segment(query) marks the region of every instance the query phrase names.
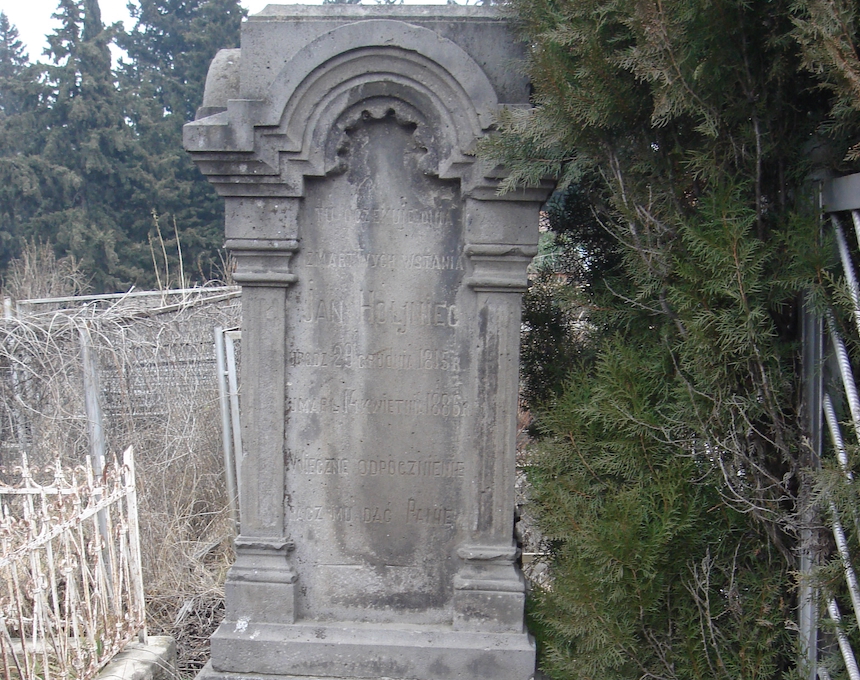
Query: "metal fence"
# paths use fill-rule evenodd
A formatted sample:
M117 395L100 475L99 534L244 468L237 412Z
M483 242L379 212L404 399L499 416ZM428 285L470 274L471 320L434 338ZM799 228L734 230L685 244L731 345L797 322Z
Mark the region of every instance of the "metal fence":
M242 313L239 287L208 287L195 289L9 302L0 323L0 465L12 471L26 455L31 476L41 486L52 486L56 464L73 471L90 456L99 481L103 467L100 451L120 451L132 444L136 453L142 558L149 628L178 639L180 672L193 672L206 661L208 637L220 617L223 574L232 559L233 524L230 520L221 446L217 375L212 328L237 326ZM0 680L6 665L0 657ZM61 580L58 585L61 599L65 593ZM19 677L12 663L11 678Z
M96 477L89 463L70 469L59 463L41 468L31 467L24 453L18 466L0 469L0 656L5 680L91 679L127 643L140 633L145 637L143 584L138 526L134 460L131 447L123 455L123 461L105 464L102 476Z
M834 272L832 284L835 300L843 299L842 309L850 313L840 315L835 306L810 300L804 315L804 401L811 456L810 464L812 468L831 467L832 475L820 477L816 488L810 486L801 530L800 563L801 569L799 627L804 660L804 676L810 680L829 680L831 673L847 675L851 680L860 680L860 670L849 635L860 620L860 588L854 564L860 528L855 502L857 495L850 454L860 440L860 398L853 368L860 360L860 293L855 264L860 253L860 178L859 174L826 181L822 184L821 203L825 216L824 237L835 242L842 271ZM822 579L820 575L829 561L839 578Z

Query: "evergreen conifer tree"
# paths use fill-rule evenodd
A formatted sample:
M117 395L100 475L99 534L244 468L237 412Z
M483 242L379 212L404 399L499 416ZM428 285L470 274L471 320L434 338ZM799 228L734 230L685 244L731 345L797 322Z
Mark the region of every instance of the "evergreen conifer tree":
M23 218L33 213L39 201L39 182L38 175L28 157L35 149L35 112L44 93L44 89L39 81L39 71L29 60L15 26L10 23L6 15L0 11L0 269L17 253L18 226Z
M61 25L48 39L50 64L28 64L14 28L2 17L0 32L0 269L24 244L34 239L53 245L58 256L73 255L91 277L94 290L122 290L134 285L148 287L156 283L150 240L164 236L168 254L183 253L187 283L209 279L221 261L218 251L223 239L223 204L182 150L181 126L192 118L201 101L208 64L219 48L238 44L238 27L244 12L235 0L146 1L136 10L137 24L128 35L117 26L104 27L97 0L61 0L56 15ZM128 53L117 74L112 67L110 45L115 39ZM174 243L177 232L182 244Z
M826 283L826 256L806 181L815 164L850 171L857 137L855 84L857 3L719 0L668 0L635 4L597 0L511 0L530 48L528 71L535 86L535 109L505 112L500 120L501 133L483 151L511 169L508 188L552 174L563 189L549 210L554 230L568 238L583 273L566 292L568 305L587 310L587 324L573 330L575 362L556 396L538 410L543 440L530 468L537 516L551 544L553 584L533 599L533 620L543 640L543 666L554 678L784 678L796 661L793 628L800 482L808 452L799 419L799 305L803 292Z
M46 81L51 90L50 96L38 112L43 144L38 154L40 161L63 169L73 180L74 194L43 195L39 213L27 222L25 237L42 239L53 244L59 255L74 255L92 277L96 290L126 289L141 278L148 269L148 251L136 245L145 237L133 230L134 217L147 209L146 197L152 187L145 154L136 142L126 121L126 106L114 80L109 49L116 27L104 27L97 0L61 0L55 16L62 24L48 39L51 64L45 66Z
M21 92L23 83L28 79L27 72L30 64L22 42L18 37L18 32L16 27L10 23L6 14L0 11L0 112L5 117L11 116L21 112L24 105L25 94Z
M193 164L182 146L182 126L194 117L201 103L208 66L219 49L239 46L239 26L246 13L236 0L142 0L131 8L136 24L118 40L128 55L120 64L120 86L131 98L133 105L127 112L137 138L147 151L156 184L148 210L137 215L135 232L157 238L155 220L167 244L169 257L177 259L180 247L184 258L184 269L200 281L216 275L220 259L218 252L223 242L223 202ZM171 270L179 270L175 259Z

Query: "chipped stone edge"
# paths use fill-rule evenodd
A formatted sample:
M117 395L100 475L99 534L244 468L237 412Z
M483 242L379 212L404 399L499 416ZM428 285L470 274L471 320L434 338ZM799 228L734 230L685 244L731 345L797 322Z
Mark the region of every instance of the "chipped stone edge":
M149 636L146 644L136 642L130 643L109 662L96 676L96 680L173 680L177 677L176 660L176 642L172 637L164 636Z

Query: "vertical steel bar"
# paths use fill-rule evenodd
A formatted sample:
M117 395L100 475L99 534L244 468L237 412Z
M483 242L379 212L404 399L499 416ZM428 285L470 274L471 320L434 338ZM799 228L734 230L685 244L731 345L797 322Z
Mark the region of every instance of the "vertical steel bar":
M217 379L221 417L223 457L230 515L236 533L238 534L238 491L235 473L235 467L232 443L232 439L229 396L228 391L224 330L221 326L214 328Z
M240 411L238 377L235 346L235 340L241 339L241 331L226 331L224 335L225 339L226 363L230 402L231 425L233 436L233 461L237 482L241 487L241 467L239 463L244 457L242 438ZM241 505L239 505L238 512L241 520Z
M851 215L856 237L857 239L858 245L860 245L860 210L851 210Z
M818 560L817 549L817 510L814 503L810 479L805 478L801 483L799 498L801 522L799 554L800 573L798 619L801 656L799 665L806 680L816 680L818 663L818 590L814 583L813 572ZM810 445L810 450L804 464L809 468L817 466L822 452L822 416L823 388L822 367L824 352L824 333L822 318L813 310L807 298L803 306L802 317L803 428Z

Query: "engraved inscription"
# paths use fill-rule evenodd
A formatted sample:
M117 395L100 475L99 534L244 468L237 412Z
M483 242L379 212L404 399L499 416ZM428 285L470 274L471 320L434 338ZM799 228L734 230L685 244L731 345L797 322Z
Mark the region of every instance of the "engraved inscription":
M441 301L410 301L401 303L381 299L372 291L361 291L360 313L362 322L377 325L455 327L460 323L456 305Z
M408 416L449 417L460 418L468 415L469 404L457 394L431 392L412 398L396 398L384 394L377 398L365 398L356 394L356 390L344 390L340 399L325 397L287 397L287 413L341 413L349 415L399 415Z
M443 255L428 253L399 254L393 253L377 253L357 251L348 251L344 252L309 250L302 253L307 267L313 268L350 269L359 267L389 269L424 270L465 270L463 257L457 255Z
M335 343L329 352L290 350L287 355L288 365L292 367L302 366L312 368L414 370L460 371L460 356L451 351L427 348L419 349L413 352L393 350L391 347L368 353L361 353L353 343Z
M452 224L452 209L413 209L403 206L394 208L384 207L369 209L353 209L334 206L317 206L314 211L316 219L319 224L375 224L384 223L392 225L432 225L447 226Z
M373 291L362 291L356 307L347 307L343 300L332 300L315 297L310 299L305 306L299 321L306 323L315 323L326 322L334 324L341 324L358 322L375 326L394 326L401 332L405 332L405 327L432 327L455 328L459 325L460 316L456 305L447 301L427 299L423 300L396 301L380 297Z
M319 299L315 299L307 307L300 321L316 323L323 321L340 324L344 323L345 316L344 301L330 301Z
M407 459L401 460L390 458L351 460L347 458L310 456L310 455L298 456L291 454L289 460L291 469L302 475L328 475L347 476L352 472L356 472L363 477L389 476L455 478L463 478L465 473L465 462L458 460L430 459Z
M350 461L345 458L337 458L331 457L327 458L304 455L306 456L290 456L290 463L292 468L300 474L307 475L339 475L344 476L349 474L350 466Z
M310 506L288 507L287 517L289 521L304 522L324 521L333 522L351 522L353 518L353 508L348 506L327 507L320 505L308 505Z
M406 520L407 524L423 524L433 526L442 526L453 527L457 518L457 510L446 507L432 506L428 507L421 504L413 498L409 498L407 502L407 507Z
M456 478L463 478L465 471L465 463L461 461L434 459L428 460L397 460L391 458L387 459L362 459L357 461L356 467L360 476L406 476Z
M362 521L367 524L388 523L392 522L392 511L390 507L364 507L362 514Z
M306 195L299 208L297 241L301 244L291 263L299 281L286 292L287 332L285 338L285 445L289 453L285 486L296 549L293 555L305 589L297 604L302 618L378 622L450 621L456 560L446 559L467 536L467 517L461 505L470 491L472 424L476 411L472 356L475 297L462 281L473 266L467 256L459 181L441 179L422 171L427 150L400 121L387 116L385 121L361 120L346 132L351 139L343 171L305 180ZM393 568L410 571L408 582ZM319 565L337 565L336 569L319 569Z
M297 522L336 522L350 523L355 519L365 524L388 524L396 519L390 502L383 506L364 506L360 511L349 506L328 507L323 505L302 506L288 509L288 519ZM453 508L422 503L413 498L408 498L403 518L407 524L420 524L439 527L454 527L458 518L458 511Z
M288 365L292 367L300 366L311 367L329 367L329 354L325 352L314 351L310 352L305 352L297 350L290 350L287 357Z

